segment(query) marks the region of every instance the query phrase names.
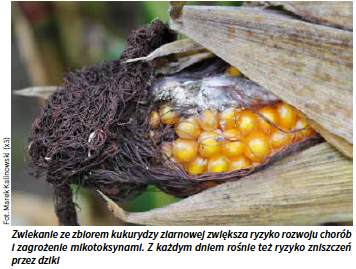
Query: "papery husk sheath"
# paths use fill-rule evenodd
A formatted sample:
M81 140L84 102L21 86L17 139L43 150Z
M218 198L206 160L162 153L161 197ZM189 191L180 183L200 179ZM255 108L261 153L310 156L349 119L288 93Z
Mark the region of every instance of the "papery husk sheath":
M353 29L353 1L245 1L243 6L248 6L281 7L285 10L293 13L299 16L303 19L308 21L333 27L346 29L351 30Z
M227 62L241 70L244 75L275 94L283 100L297 108L330 132L345 139L349 143L353 144L353 122L352 81L353 61L352 32L319 25L299 20L292 16L280 14L276 11L242 7L238 8L220 7L184 6L179 17L171 18L172 27L213 52Z
M105 201L109 209L117 218L126 222L147 225L293 225L316 225L333 222L345 222L352 221L353 201L353 179L352 162L334 149L327 143L323 143L288 157L276 163L267 170L245 177L237 181L229 182L205 191L168 206L141 213L129 213L124 211L108 198L104 196Z
M309 125L314 129L328 142L332 145L338 150L346 156L351 159L353 159L353 145L347 142L345 139L338 136L328 131L322 126L313 120L307 118L305 114L299 111L298 112L299 116L306 119Z
M127 60L127 63L131 62L140 61L151 61L157 58L165 56L172 54L182 53L185 52L196 51L200 50L207 51L201 45L194 42L193 40L189 39L184 39L182 40L177 40L166 44L153 51L153 52L146 56Z

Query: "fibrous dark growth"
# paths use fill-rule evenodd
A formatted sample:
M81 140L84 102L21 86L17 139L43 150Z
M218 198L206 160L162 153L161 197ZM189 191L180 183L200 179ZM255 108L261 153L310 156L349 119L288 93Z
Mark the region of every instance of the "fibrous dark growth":
M64 78L64 87L51 96L34 123L29 138L29 152L32 162L33 174L37 177L43 175L49 183L53 184L56 203L56 212L61 225L77 225L76 213L69 184L74 184L99 190L112 199L118 201L133 197L145 190L148 185L154 185L166 192L179 197L185 197L208 188L206 181L223 182L236 179L262 169L287 155L316 143L321 139L317 135L284 149L265 160L259 166L226 173L207 173L199 175L189 175L178 164L168 163L160 150L161 141L173 141L175 137L174 129L170 126L163 126L153 131L149 124L149 113L161 105L160 101L155 100L150 94L150 87L154 78L154 63L139 62L123 63L128 59L145 56L160 46L175 39L175 35L161 21L155 21L149 26L138 29L128 39L126 49L118 60L107 62L97 66L66 74Z
M33 173L38 177L43 173L48 182L55 186L56 210L61 223L65 225L76 225L77 221L73 214L74 205L69 187L65 187L72 183L84 186L98 188L112 198L121 199L133 196L145 189L147 184L137 179L144 176L147 158L152 149L146 147L144 151L135 145L147 142L147 135L145 122L149 107L147 107L148 90L154 71L153 65L149 63L142 63L122 64L127 59L145 56L158 47L175 39L175 35L161 22L156 20L150 26L137 29L128 39L126 49L119 59L78 71L66 74L64 78L64 87L53 94L34 122L29 137L29 152L32 162ZM124 164L118 168L117 162Z

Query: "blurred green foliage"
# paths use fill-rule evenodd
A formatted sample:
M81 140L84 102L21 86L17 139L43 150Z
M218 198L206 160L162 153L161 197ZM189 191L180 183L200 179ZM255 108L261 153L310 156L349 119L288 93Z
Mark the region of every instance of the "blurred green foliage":
M150 23L153 19L158 18L164 22L168 22L169 20L168 12L169 6L169 2L167 1L146 1L142 2L143 7L142 16L141 21L142 19L142 24L146 24Z

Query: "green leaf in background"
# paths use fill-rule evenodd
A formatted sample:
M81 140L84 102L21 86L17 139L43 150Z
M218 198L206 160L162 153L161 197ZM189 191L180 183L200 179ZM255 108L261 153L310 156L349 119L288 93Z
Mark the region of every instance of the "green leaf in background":
M147 211L154 208L162 207L180 200L180 199L170 195L164 193L153 186L148 186L147 191L146 191L125 205L125 209L130 212L142 212Z
M158 18L165 22L169 22L169 16L168 12L169 6L169 2L167 1L144 1L143 3L142 1L143 9L142 20L144 24L150 23L153 19ZM187 5L203 5L226 6L241 6L243 2L244 1L192 1L188 1Z
M241 6L243 3L243 1L216 1L214 5L219 6Z
M145 1L143 2L142 3L143 7L143 11L142 18L144 24L146 24L150 23L153 19L158 18L164 22L168 22L169 20L168 12L169 6L169 2L167 1Z

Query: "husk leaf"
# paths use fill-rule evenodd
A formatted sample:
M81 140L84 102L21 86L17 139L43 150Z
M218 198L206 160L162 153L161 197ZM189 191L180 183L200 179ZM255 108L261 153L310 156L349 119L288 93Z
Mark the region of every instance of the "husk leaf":
M30 87L19 90L14 91L15 96L16 95L30 97L39 97L45 99L46 99L60 88L59 86L39 86L35 87Z
M309 119L307 119L306 115L302 113L299 111L298 113L301 117L306 118L311 127L317 131L323 138L331 144L338 150L342 153L349 158L353 159L353 145L349 143L344 139L328 131L319 124L313 120Z
M259 172L236 181L223 184L165 207L141 213L129 213L125 212L113 202L105 198L112 213L118 218L126 222L148 225L314 225L332 222L343 222L352 221L353 203L353 162L342 155L326 142L318 145L284 159L264 171Z
M173 54L186 52L198 50L202 50L207 51L201 45L197 43L190 39L182 39L184 40L179 40L168 43L158 48L148 55L144 57L134 58L136 59L130 59L126 61L127 63L131 62L140 61L151 61L157 58Z
M329 26L353 30L353 1L256 1L250 2L244 3L244 5L249 5L254 6L258 5L269 6L280 6L284 9L302 17L304 19L313 22L318 23Z
M353 59L352 32L319 25L299 20L292 16L280 14L276 11L242 7L219 7L185 6L178 17L172 18L172 27L205 47L227 62L241 70L244 75L275 94L286 102L294 106L329 131L344 139L349 143L353 143L353 94L352 85Z
M158 74L169 75L177 73L190 66L197 63L209 58L215 57L216 56L212 53L207 51L208 52L198 52L186 55L179 55L179 57L177 57L176 61L169 62L157 68L155 72L156 76Z

